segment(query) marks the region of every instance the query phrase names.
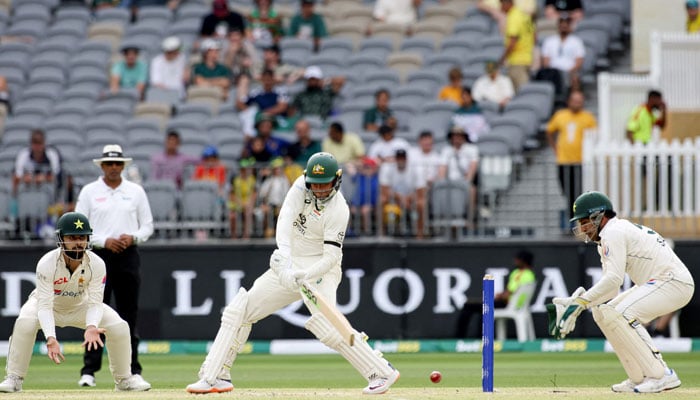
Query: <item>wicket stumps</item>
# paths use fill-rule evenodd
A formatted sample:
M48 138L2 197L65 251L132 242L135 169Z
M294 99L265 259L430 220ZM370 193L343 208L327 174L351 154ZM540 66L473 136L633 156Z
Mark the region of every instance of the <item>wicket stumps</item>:
M493 276L486 274L483 279L482 300L483 305L482 312L482 392L493 392L494 349L494 283Z

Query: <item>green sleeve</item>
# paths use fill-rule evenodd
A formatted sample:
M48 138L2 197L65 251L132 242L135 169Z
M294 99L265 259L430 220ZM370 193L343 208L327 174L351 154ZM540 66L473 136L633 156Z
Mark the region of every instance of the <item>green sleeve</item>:
M376 118L374 114L374 110L375 109L371 108L364 112L363 117L362 127L365 128L367 124L374 122Z
M328 36L328 35L325 24L323 18L319 15L315 15L314 22L314 37L316 38L320 38Z
M295 36L298 34L300 22L300 18L299 15L295 15L291 20L288 34L290 36Z

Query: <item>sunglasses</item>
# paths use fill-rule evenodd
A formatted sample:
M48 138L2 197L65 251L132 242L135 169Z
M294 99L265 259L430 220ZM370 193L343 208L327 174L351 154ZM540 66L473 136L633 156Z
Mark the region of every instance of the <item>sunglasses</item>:
M124 162L118 161L106 161L101 163L103 164L101 165L112 166L123 166L124 164Z

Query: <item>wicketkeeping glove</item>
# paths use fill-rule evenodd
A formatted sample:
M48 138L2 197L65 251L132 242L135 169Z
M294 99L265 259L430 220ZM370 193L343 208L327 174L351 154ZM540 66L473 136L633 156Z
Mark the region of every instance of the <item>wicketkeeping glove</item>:
M278 272L278 277L280 285L291 291L298 291L300 286L303 281L307 279L307 273L302 270L295 270L291 268L284 268Z
M580 286L569 298L554 298L552 304L547 304L548 317L549 321L548 332L557 339L563 339L569 333L574 330L576 321L581 312L586 309L589 302L581 297L586 291Z

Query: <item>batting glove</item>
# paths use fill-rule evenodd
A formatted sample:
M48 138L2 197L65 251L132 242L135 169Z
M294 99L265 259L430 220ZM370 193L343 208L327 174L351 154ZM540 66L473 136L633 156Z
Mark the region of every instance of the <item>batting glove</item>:
M279 249L275 249L272 254L270 258L270 268L274 271L279 274L279 272L286 268L291 268L291 258L283 254Z
M307 273L302 270L295 270L291 268L283 268L278 274L279 281L280 285L287 289L291 291L298 291L301 283L307 279Z

